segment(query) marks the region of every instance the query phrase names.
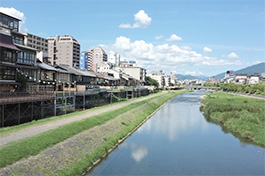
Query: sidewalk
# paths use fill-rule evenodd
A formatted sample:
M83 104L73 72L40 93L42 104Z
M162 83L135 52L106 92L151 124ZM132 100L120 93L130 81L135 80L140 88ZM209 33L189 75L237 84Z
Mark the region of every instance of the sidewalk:
M158 94L154 94L147 97L138 98L138 99L131 101L122 103L112 106L100 109L99 109L85 113L81 115L77 115L70 117L49 122L45 123L46 124L34 125L35 126L25 128L9 134L7 136L1 137L0 138L0 147L11 142L23 139L34 136L41 133L48 131L67 124L77 121L104 113L110 111L118 109L136 102L139 102L153 97L158 96Z

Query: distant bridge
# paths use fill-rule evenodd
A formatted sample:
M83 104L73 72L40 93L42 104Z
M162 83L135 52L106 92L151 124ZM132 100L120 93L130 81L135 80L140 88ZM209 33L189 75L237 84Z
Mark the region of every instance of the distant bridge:
M193 90L207 90L205 91L219 90L222 88L218 87L214 87L200 86L185 86L184 89Z
M209 91L216 90L220 90L220 88L218 87L213 87L199 86L168 86L170 87L166 87L166 89L173 90L187 89L190 90L204 90Z

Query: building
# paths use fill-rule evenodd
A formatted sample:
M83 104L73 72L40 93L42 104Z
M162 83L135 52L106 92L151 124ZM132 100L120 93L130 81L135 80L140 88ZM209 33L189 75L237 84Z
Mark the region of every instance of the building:
M23 33L24 35L24 45L37 49L39 51L44 51L48 52L48 40L44 38L31 34L27 33Z
M80 54L80 69L84 69L87 70L88 68L88 64L87 66L88 62L88 53L84 53L84 52Z
M248 78L247 74L236 74L235 78L235 82L237 83L246 84L248 79Z
M101 47L98 47L91 49L87 51L83 51L83 52L88 54L88 68L86 69L91 70L92 70L96 72L97 72L98 64L103 62L107 62L109 60L107 60L108 58L106 53Z
M145 82L146 78L146 69L139 67L135 67L132 66L128 67L120 67L120 68L122 71L123 72L129 75L137 80L138 80L143 83Z
M159 88L163 88L165 85L165 78L164 80L165 76L165 75L162 71L161 69L159 72L155 71L149 74L146 75L149 77L150 77L158 82L159 86Z
M16 80L17 72L19 72L19 74L24 75L28 80L28 85L32 84L36 84L38 80L37 76L37 72L38 68L36 65L36 52L37 50L31 47L27 46L24 45L24 38L25 34L19 33L19 22L20 20L8 15L1 13L0 14L0 24L7 35L3 35L4 38L2 38L4 43L8 43L14 50L5 51L5 49L4 48L3 55L3 60L7 58L9 58L11 63L16 62L15 66L15 70L7 67L3 68L4 75L5 74L12 74L15 78ZM16 58L15 59L13 55L15 49ZM12 36L13 41L11 42L9 41L11 36ZM12 46L14 44L15 48ZM9 34L8 30L10 30Z
M17 53L19 50L13 43L10 30L6 28L4 28L0 26L0 92L5 91L10 91L15 90L19 83L17 81L17 73L16 75L17 69L16 71L17 63Z
M120 55L116 53L114 54L110 54L108 57L108 62L114 66L114 68L117 67L121 66L120 65Z
M178 81L178 79L171 71L170 74L170 82L172 85L176 85Z
M19 21L22 21L18 19L8 15L1 12L0 13L0 26L7 29L11 30L13 32L19 32Z
M260 75L257 73L254 74L250 76L249 77L249 84L258 84L259 83Z
M223 79L220 81L226 83L232 83L235 79L235 75L234 77L233 71L229 70L228 70L225 75Z
M80 66L80 45L76 39L70 36L66 35L65 35L61 37L60 36L54 37L49 37L48 40L48 63L52 65L59 65L61 64L68 65L75 68L79 68Z
M111 69L111 65L105 62L103 62L98 64L97 65L97 72L100 73L109 73L107 72Z

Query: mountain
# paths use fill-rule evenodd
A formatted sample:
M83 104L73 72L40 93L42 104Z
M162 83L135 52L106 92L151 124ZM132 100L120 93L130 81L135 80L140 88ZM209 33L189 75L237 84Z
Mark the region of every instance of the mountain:
M175 74L175 76L179 79L177 80L181 80L190 79L188 80L196 79L200 79L204 80L208 78L209 77L203 76L195 76L189 75Z
M258 63L260 64L253 65L236 71L233 71L234 74L246 74L250 75L255 73L259 73L260 74L265 72L265 63ZM215 76L216 79L221 79L225 76L226 72L222 73L221 73Z

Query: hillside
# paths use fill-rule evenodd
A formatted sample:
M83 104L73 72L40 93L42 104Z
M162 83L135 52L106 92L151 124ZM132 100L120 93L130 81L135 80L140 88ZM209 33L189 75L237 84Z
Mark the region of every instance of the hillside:
M235 71L232 72L235 74L246 74L250 75L255 73L259 73L260 74L265 72L265 63L262 63L254 65ZM220 79L224 77L226 73L226 72L222 73L221 73L215 76L216 79Z
M187 80L199 79L203 79L203 80L207 78L208 77L203 76L199 76L195 77L196 76L189 75L175 74L175 76L179 79L177 80L182 80L189 79Z

